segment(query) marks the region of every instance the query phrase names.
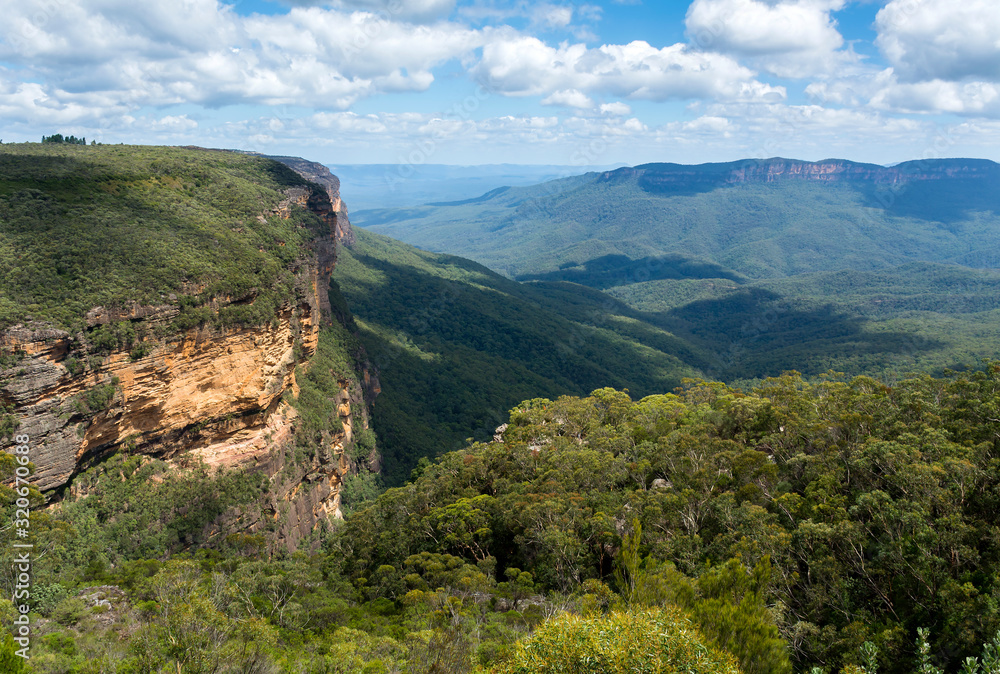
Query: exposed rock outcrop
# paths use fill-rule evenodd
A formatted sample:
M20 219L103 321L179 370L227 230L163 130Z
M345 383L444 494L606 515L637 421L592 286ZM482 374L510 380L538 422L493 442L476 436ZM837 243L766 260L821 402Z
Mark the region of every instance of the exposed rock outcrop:
M307 179L324 187L329 197L331 209L337 220L335 232L337 241L349 245L354 244L355 238L349 220L347 207L341 198L340 191L340 180L324 165L297 157L277 156L270 156L270 158L281 162L288 166Z
M150 341L149 354L134 360L129 352L115 352L101 359L97 370L73 377L71 360L67 356L74 339L69 334L31 333L26 341L15 340L9 333L0 339L2 347L26 354L9 373L2 389L16 407L21 432L31 437L37 471L33 481L42 490L62 487L80 466L127 443L142 452L170 457L200 446L212 445L236 431L261 425L275 408L279 397L291 384L297 359L296 342L301 342L301 358L312 354L318 340L318 301L313 296L298 307L285 309L275 326L222 331L198 327L175 337ZM86 409L86 397L99 387L113 387L113 394L105 409ZM143 321L151 329L172 317L176 310ZM216 433L207 433L204 429L223 420Z

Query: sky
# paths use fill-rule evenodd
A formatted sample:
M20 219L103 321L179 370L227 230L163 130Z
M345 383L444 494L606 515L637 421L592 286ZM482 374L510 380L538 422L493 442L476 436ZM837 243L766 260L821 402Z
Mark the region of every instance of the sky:
M589 2L493 0L0 0L0 140L33 141L56 132L106 143L197 145L296 155L324 163L633 165L653 161L694 163L780 156L811 160L835 157L881 164L932 157L978 157L1000 160L1000 4L995 0L692 0L593 0Z

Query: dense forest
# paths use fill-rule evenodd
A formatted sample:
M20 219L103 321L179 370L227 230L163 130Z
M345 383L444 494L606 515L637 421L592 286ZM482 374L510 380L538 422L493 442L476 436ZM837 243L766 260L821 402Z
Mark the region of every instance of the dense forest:
M429 253L361 229L354 244L341 250L335 272L334 306L340 306L380 374L382 388L373 412L384 462L383 475L390 485L404 481L420 457L431 457L464 445L467 438L486 439L503 423L510 408L525 398L587 392L608 384L643 394L672 389L685 377L697 375L697 354L672 333L637 319L629 307L601 293L559 284L519 284L463 258Z
M716 383L688 379L678 391L632 400L625 392L602 388L583 398L531 399L515 407L495 441L471 444L415 471L407 485L387 491L319 540L314 552L261 557L262 540L232 535L223 545L191 546L165 559L134 536L113 534L122 527L169 529L193 514L178 506L208 484L200 474L164 474L152 494L141 457L118 457L89 473L87 495L46 513L34 528L34 543L45 550L44 585L33 605L43 634L30 672L417 672L638 671L621 655L637 647L656 654L645 671L679 671L852 672L978 671L968 657L995 668L994 634L1000 626L996 505L1000 488L1000 363L979 372L942 378L922 376L888 387L870 378L805 380L795 373L773 378L747 393ZM8 622L14 608L4 599L0 608ZM260 488L235 480L229 490ZM7 486L0 503L13 503Z
M1000 340L1000 272L933 263L916 263L882 272L828 272L745 285L710 268L613 259L591 276L516 282L462 258L427 252L364 230L357 230L357 243L342 250L334 275L340 304L352 314L358 338L382 373L383 389L374 410L388 484L398 484L422 456L434 456L462 445L467 438L488 439L513 405L530 396L584 395L603 385L627 389L636 397L674 389L683 377L698 375L747 387L790 368L815 377L831 369L872 376L890 384L917 370L941 375L946 369L978 368L984 357L997 357ZM668 279L642 280L649 269ZM671 278L674 270L688 274L689 278Z

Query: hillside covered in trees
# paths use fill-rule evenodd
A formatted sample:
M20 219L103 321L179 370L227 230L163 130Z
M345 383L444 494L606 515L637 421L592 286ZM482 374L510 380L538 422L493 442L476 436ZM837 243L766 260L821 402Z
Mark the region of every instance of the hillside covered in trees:
M679 624L672 653L701 639L743 672L850 671L914 672L924 665L955 672L966 657L978 657L1000 625L995 604L1000 435L1000 364L981 372L942 379L919 377L888 387L870 378L807 382L794 374L768 380L748 394L715 383L690 380L679 391L633 400L621 391L603 388L584 398L533 399L516 406L499 438L447 454L354 514L312 553L262 559L250 538L165 559L119 545L112 565L66 563L84 544L99 549L113 544L93 518L124 523L137 517L129 490L144 489L132 467L110 463L103 470L115 479L91 479L88 497L46 515L35 540L48 551L36 610L44 619L42 649L32 672L155 671L181 663L184 671L424 672L527 671L515 643L539 628L534 658L575 657L558 630L576 630L573 642L601 652L601 625ZM110 598L110 608L91 608L77 588L96 586ZM551 620L567 611L591 621L577 625ZM632 637L645 644L651 632L632 626ZM657 617L644 609L666 606L673 612ZM164 488L179 478L164 474Z
M515 282L463 258L427 252L364 230L356 230L357 242L342 249L334 277L362 344L381 374L382 391L373 412L385 457L384 476L393 485L404 479L418 460L460 447L468 437L486 441L505 419L506 411L523 399L536 396L583 395L605 385L627 390L636 397L672 390L684 377L701 376L749 387L789 369L814 377L830 370L868 374L888 383L920 370L934 372L980 366L983 358L997 356L1000 334L1000 272L921 262L883 272L826 272L746 286L731 279L678 279L616 284L602 290L570 280Z

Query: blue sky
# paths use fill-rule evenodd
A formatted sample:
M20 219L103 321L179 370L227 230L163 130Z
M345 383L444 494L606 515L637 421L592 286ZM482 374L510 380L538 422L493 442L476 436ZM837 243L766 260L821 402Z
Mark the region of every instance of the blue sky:
M974 156L1000 160L1000 6L993 0L885 0L694 0L690 2L518 0L177 0L152 3L119 0L0 0L0 137L5 141L38 140L42 134L61 132L112 143L193 144L299 155L326 163L531 163L585 165L663 161L692 163L778 155L812 160L830 157L885 163L932 156Z

